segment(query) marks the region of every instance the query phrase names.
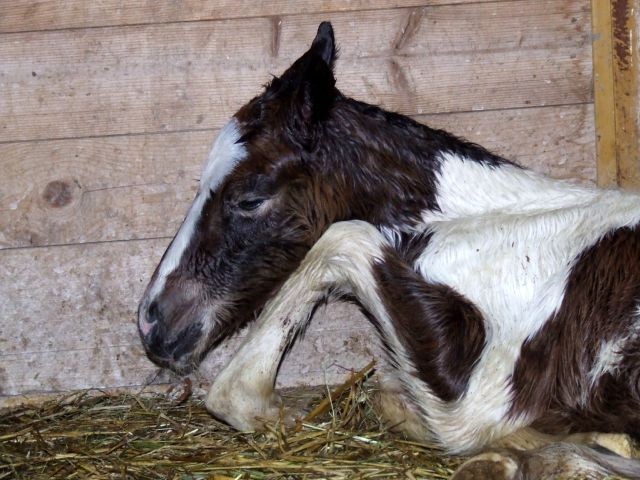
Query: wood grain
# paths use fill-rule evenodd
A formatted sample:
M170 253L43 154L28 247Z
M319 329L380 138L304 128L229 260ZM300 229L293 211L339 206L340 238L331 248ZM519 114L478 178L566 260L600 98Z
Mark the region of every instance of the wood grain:
M491 109L590 102L592 97L588 2L581 0L541 2L531 0L500 3L438 6L406 10L401 9L282 17L279 22L264 18L7 34L0 41L0 141L62 138L220 127L239 106L256 94L271 73L279 73L307 47L321 19L333 20L343 56L337 67L338 85L347 93L407 114Z
M592 0L593 22L593 33L594 97L596 118L598 179L598 184L607 187L619 187L640 190L639 118L638 101L638 47L640 43L638 39L637 12L640 2L636 0L615 0L611 2Z
M175 232L194 196L202 164L215 134L213 130L192 132L0 144L0 169L4 172L0 191L0 248L133 239L170 236ZM438 128L443 128L486 146L500 154L551 176L593 182L595 178L593 111L591 104L560 107L549 107L417 116L418 120Z
M618 184L623 188L640 190L640 160L637 105L638 97L638 63L640 56L637 50L638 43L636 25L636 18L640 2L636 0L613 0L611 9L612 15L613 69L615 108L616 158L617 158Z
M58 0L3 0L3 11L0 17L0 32L11 32L120 25L134 25L264 16L298 14L322 13L445 4L489 2L494 0L352 0L348 1L336 0L272 0L256 2L252 0L150 0L142 1L102 0L98 2L89 2L85 0L66 0L62 3Z
M110 387L143 384L150 380L167 381L167 375L156 376L158 369L146 359L139 341L135 323L135 310L148 280L168 240L145 240L0 251L0 278L12 280L0 282L0 370L0 395L13 395L32 392L57 391L94 387ZM280 385L285 386L323 384L325 371L334 384L349 368L361 366L368 362L375 351L371 329L354 308L334 305L328 312L321 312L303 341L295 348L280 374ZM238 336L210 355L199 372L206 378L212 378L234 352L242 335Z
M615 100L613 74L613 55L611 13L611 5L609 1L592 0L593 61L593 73L596 139L597 165L597 184L602 187L616 187L618 182L618 170L616 158L615 117Z

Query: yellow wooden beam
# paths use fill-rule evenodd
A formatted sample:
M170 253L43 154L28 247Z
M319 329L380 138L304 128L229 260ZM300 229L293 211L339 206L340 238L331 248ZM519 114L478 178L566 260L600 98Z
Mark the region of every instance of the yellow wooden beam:
M635 17L638 0L592 0L593 61L596 140L598 184L604 187L620 186L626 188L640 188L640 163L638 139L637 110L638 97L637 78L636 24Z
M597 184L602 187L611 187L616 186L618 173L617 169L615 135L615 112L613 68L612 25L611 7L610 0L592 0L592 28L593 38L592 47L594 86L594 101L597 165Z

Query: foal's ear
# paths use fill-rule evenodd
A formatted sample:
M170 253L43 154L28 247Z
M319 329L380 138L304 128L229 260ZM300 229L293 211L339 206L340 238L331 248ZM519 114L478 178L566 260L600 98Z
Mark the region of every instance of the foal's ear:
M311 148L315 145L317 123L326 117L331 108L337 93L333 71L333 66L336 59L336 49L332 25L328 22L322 22L309 50L293 64L289 71L284 73L283 78L288 77L293 85L292 107L290 113L290 127L292 135L298 142L306 148Z
M325 21L320 23L316 36L308 52L312 52L321 57L330 69L333 70L334 63L336 58L336 49L333 29L330 22Z
M310 48L302 58L301 67L297 96L297 101L304 104L303 112L310 116L307 120L322 119L330 107L336 93L335 86L336 81L333 72L333 66L336 56L335 40L331 23L323 21L319 26L317 34Z

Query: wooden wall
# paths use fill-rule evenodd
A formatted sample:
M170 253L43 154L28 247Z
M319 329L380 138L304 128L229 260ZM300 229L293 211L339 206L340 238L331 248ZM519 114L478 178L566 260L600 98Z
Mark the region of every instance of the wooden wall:
M257 93L271 73L279 73L307 48L321 19L332 20L342 54L337 67L338 86L346 93L454 132L551 176L591 183L596 179L590 8L589 0L511 0L505 1L417 0L287 1L211 0L103 1L3 0L0 13L0 395L134 385L165 378L144 356L135 329L135 309L146 282L193 198L201 166L215 132L236 109ZM323 312L282 369L281 384L334 382L350 368L360 367L372 356L371 329L352 309L334 306ZM233 342L210 355L201 371L210 378L234 349Z

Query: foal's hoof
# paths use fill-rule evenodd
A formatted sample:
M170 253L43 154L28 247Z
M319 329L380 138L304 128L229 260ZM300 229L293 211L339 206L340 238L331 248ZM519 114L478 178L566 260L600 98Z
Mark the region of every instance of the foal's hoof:
M295 420L292 413L284 407L280 396L273 392L266 399L259 395L234 391L232 395L228 395L221 391L217 391L212 388L208 395L205 405L208 411L216 418L223 421L239 431L246 432L259 432L271 430L267 426L282 423L288 426L294 424Z
M516 478L519 469L518 462L506 454L495 452L486 452L473 457L461 465L452 477L452 480L512 480Z

